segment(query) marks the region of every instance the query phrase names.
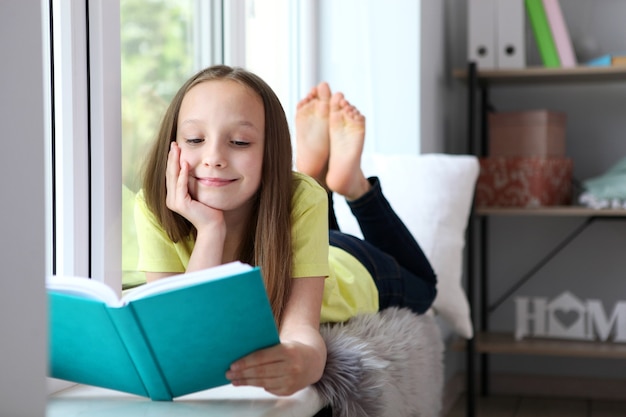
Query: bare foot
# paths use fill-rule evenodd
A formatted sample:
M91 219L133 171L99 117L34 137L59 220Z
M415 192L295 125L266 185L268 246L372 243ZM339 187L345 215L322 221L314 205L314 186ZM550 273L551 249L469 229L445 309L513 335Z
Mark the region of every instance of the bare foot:
M371 187L361 169L361 157L363 149L365 134L365 118L358 110L345 99L342 93L335 93L330 100L329 129L330 141L330 153L326 183L329 189L342 195L349 200L356 200L368 191Z
M312 88L307 96L298 103L296 114L296 166L299 171L318 180L321 184L325 185L325 178L328 167L329 149L329 111L331 95L329 86L325 81Z

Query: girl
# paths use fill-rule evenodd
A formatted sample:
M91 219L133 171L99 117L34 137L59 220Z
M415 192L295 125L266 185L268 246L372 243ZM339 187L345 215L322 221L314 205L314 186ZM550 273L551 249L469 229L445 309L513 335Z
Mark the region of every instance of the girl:
M140 251L139 269L146 271L147 281L206 268L235 260L261 266L269 299L279 328L281 344L255 352L233 363L226 376L235 385L255 385L277 395L289 395L319 380L323 372L326 359L326 348L319 332L319 322L342 322L361 312L374 312L391 305L409 306L419 313L426 311L434 299L436 280L431 267L417 244L383 198L377 178L365 179L359 167L364 138L365 119L338 93L332 95L326 83L316 86L298 105L296 121L297 137L297 166L301 173L292 171L292 151L287 121L279 101L271 89L258 76L239 68L216 66L201 71L186 82L175 96L164 117L155 143L146 161L142 191L138 194L135 215ZM328 211L328 198L333 191L345 195L364 232L366 242L338 232L332 211ZM328 227L329 218L331 222L330 245Z

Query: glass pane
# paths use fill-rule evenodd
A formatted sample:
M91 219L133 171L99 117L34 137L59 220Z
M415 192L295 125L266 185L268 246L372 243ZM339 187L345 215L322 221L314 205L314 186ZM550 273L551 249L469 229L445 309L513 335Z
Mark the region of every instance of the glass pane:
M143 156L157 132L162 115L176 91L185 80L202 66L208 65L206 56L213 56L210 50L213 40L208 38L212 21L211 10L216 11L220 7L209 6L208 0L120 0L121 14L122 142L123 210L122 263L124 289L145 282L144 274L136 271L138 252L133 217L134 196L141 186L139 174ZM287 0L245 0L245 16L228 17L245 23L245 66L262 77L274 89L281 100L291 123L291 110L296 104L288 95L293 91L290 71L293 66L290 53L293 48L293 37L289 35L290 26L291 2ZM197 56L204 52L204 57Z
M246 33L245 44L245 56L246 68L263 78L278 96L287 114L290 124L291 106L291 96L292 84L290 74L290 69L294 56L289 52L293 49L294 36L290 36L290 16L292 11L290 3L293 7L294 2L289 0L248 0L246 6L246 12L245 29Z
M121 47L122 111L122 143L123 215L122 254L123 286L127 288L143 283L145 279L142 273L136 271L138 252L133 217L134 196L140 187L139 169L150 142L156 136L161 118L167 106L181 84L198 69L194 55L200 48L195 45L194 31L199 20L196 0L120 0Z

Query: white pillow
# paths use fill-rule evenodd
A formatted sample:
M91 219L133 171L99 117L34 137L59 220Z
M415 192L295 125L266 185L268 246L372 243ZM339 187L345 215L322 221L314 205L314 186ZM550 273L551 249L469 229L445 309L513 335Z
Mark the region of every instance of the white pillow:
M438 277L438 293L433 305L435 312L445 319L454 331L462 337L471 338L473 333L469 312L469 304L461 282L466 228L474 193L474 188L479 172L479 163L476 157L467 155L433 154L411 155L386 155L376 154L363 156L362 166L366 176L378 176L385 196L396 212L419 243ZM342 231L362 238L359 227L344 199L341 196L334 194L334 206L338 222Z

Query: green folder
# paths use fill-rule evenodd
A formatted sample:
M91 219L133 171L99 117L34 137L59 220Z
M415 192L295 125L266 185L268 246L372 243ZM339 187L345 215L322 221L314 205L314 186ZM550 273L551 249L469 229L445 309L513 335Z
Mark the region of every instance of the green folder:
M113 291L100 282L83 278L53 277L48 280L50 337L49 352L49 375L56 378L112 389L148 397L154 400L170 400L176 397L230 383L224 376L232 362L256 350L279 344L278 333L266 293L260 270L238 262L206 270L164 279L138 288L119 300Z
M532 29L541 57L545 67L560 67L561 65L558 53L545 10L543 5L542 0L525 0L526 9L529 17Z

